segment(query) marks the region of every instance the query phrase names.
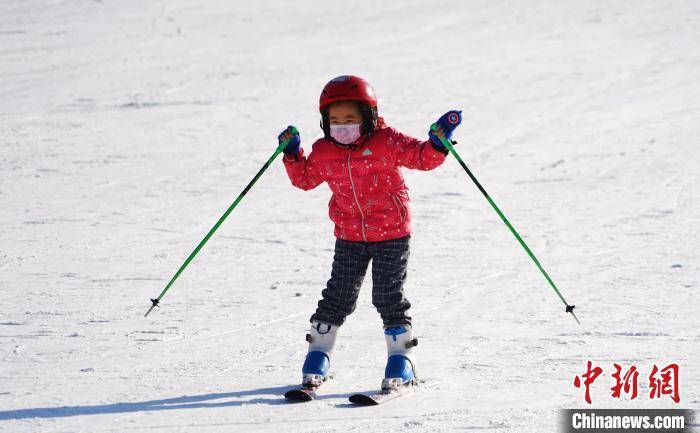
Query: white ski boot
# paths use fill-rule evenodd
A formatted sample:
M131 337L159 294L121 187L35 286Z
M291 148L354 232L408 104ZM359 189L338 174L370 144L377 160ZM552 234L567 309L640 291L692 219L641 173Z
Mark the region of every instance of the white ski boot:
M385 377L382 382L381 389L386 390L398 389L403 386L416 384L416 367L415 352L414 348L418 342L412 335L412 329L410 324L385 328L385 336L387 344L388 358L387 364L385 370Z
M309 349L304 363L302 369L302 385L306 387L318 387L328 378L330 362L330 357L334 347L337 334L338 326L318 321L313 321L310 329L310 333L306 335L306 339L309 343Z

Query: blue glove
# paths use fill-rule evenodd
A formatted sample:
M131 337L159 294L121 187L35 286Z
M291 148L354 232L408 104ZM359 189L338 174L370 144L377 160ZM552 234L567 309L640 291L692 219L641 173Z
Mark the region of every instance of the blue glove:
M296 156L300 149L300 136L298 130L294 126L290 125L283 131L279 134L278 139L279 144L289 139L291 139L283 151L286 156Z
M447 153L448 151L441 141L439 136L441 136L451 141L452 134L456 128L456 127L460 125L462 120L461 111L451 110L441 116L435 124L437 131L431 129L429 132L429 138L435 148L443 153Z

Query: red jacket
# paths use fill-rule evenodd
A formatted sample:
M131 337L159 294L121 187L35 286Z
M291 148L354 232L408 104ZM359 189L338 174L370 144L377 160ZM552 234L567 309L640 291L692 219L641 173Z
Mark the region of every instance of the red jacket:
M445 154L435 149L429 141L421 141L403 134L395 129L384 124L383 119L379 118L378 126L372 134L354 150L345 149L324 138L318 140L313 144L312 151L307 158L302 151L296 156L284 156L283 162L293 185L304 190L312 189L326 181L332 192L329 204L329 216L335 224L334 236L343 240L373 242L399 238L411 233L408 189L399 168L404 167L422 170L433 170L445 160Z

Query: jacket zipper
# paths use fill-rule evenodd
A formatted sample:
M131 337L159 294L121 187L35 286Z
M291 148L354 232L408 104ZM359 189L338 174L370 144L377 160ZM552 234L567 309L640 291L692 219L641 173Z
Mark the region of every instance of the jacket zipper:
M365 219L364 214L361 208L355 189L354 182L352 176L350 165L351 151L348 155L348 171L349 175L354 198L361 216L361 225L362 235L365 242L367 242L365 231Z

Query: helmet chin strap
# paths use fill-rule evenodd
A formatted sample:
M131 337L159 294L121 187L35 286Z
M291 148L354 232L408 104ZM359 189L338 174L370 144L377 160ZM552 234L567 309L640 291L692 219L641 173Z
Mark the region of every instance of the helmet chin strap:
M365 139L366 136L362 135L359 139L352 143L347 144L341 143L336 140L332 137L326 137L332 142L339 147L353 151L357 149L360 145L364 143Z
M356 147L355 143L346 144L338 142L338 141L331 137L331 141L336 145L342 148L350 150L354 150L357 148Z

